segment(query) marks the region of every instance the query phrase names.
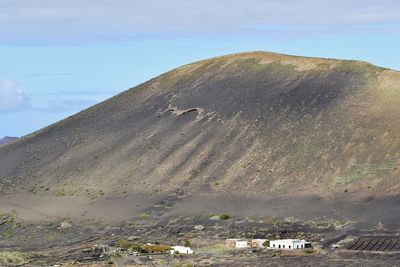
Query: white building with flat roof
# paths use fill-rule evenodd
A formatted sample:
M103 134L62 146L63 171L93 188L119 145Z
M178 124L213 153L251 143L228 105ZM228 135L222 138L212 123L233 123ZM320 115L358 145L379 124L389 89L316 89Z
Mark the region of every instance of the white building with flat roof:
M250 245L248 241L246 240L240 240L236 241L236 248L246 248L250 247Z
M171 254L177 254L175 253L184 254L193 254L193 250L189 247L179 246L173 246L171 250L170 251Z
M270 241L269 248L272 249L286 249L291 250L304 249L305 247L306 242L305 240L293 239L283 239L279 240L274 240Z

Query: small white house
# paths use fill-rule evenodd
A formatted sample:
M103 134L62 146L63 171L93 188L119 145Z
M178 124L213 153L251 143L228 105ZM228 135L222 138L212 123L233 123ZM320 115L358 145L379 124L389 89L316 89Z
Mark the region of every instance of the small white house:
M193 254L193 250L189 247L179 246L173 246L171 250L170 251L171 254L177 254L175 253L184 254Z
M250 245L248 241L246 240L240 240L236 241L236 248L246 248L250 247Z
M291 250L304 249L305 247L306 242L305 240L293 239L284 239L280 240L276 240L270 241L269 249L286 249Z

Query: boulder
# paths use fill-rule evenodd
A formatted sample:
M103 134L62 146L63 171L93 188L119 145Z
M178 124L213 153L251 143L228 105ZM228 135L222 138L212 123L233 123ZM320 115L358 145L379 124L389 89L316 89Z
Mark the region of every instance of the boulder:
M62 230L66 230L71 228L72 226L73 225L67 222L62 222L60 226L61 231Z
M215 215L213 216L212 216L208 219L213 220L220 220L220 216L219 215Z
M203 225L195 225L194 228L196 230L201 231L205 230L205 226Z

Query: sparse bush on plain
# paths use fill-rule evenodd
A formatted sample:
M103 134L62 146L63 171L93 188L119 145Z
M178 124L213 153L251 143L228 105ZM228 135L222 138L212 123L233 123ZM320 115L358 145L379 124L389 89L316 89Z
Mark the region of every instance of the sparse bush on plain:
M190 247L191 243L190 245L190 241L186 239L185 241L184 239L184 246L186 247Z
M149 215L145 212L143 212L139 214L139 218L142 219L146 219Z
M316 252L314 249L310 249L303 251L307 254L312 254Z
M147 245L143 245L142 248L145 252L152 253L162 253L169 252L172 248L170 246L164 245L151 245L145 244Z
M142 245L129 241L122 239L120 239L116 241L115 246L126 250L134 251L142 253L163 253L168 252L172 249L170 246L164 245L160 245L156 244L154 245L150 244Z
M141 245L137 244L133 242L121 239L120 239L116 241L116 246L127 250L130 250L138 252L144 252L144 250Z
M230 217L227 213L223 213L219 215L219 218L222 220L228 220Z
M56 237L52 234L48 234L47 236L47 240L50 241L52 241L56 239Z
M30 257L28 254L17 252L0 252L0 265L9 266L19 266L27 263L30 261Z

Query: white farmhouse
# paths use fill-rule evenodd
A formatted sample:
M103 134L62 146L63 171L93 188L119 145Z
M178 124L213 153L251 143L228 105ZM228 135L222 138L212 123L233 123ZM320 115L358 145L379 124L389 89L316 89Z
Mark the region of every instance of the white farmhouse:
M250 245L248 241L246 240L239 240L234 244L236 244L236 248L246 248L250 247Z
M291 250L304 249L306 244L306 242L305 240L293 239L284 239L280 240L276 240L270 241L269 249L286 249Z
M170 251L171 254L177 254L175 253L184 254L193 254L193 250L189 247L179 246L173 246L171 250Z

